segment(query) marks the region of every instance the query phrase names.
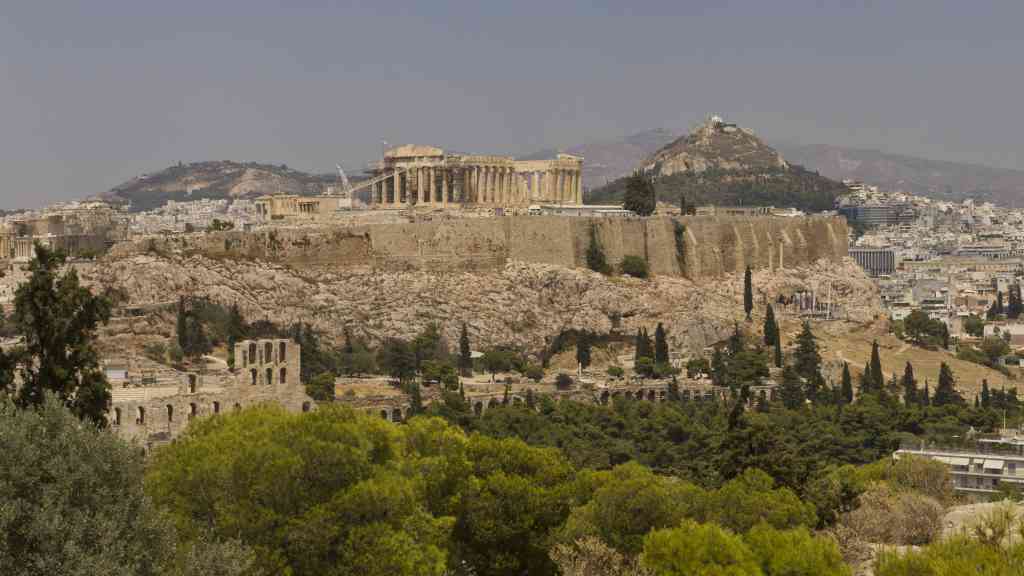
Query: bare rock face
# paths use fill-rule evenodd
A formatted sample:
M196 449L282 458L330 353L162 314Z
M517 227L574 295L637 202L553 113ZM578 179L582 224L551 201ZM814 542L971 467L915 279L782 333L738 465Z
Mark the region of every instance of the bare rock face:
M658 151L645 162L645 169L655 175L666 176L680 172L700 173L712 169L731 171L786 169L788 165L781 155L748 130L714 117L691 133L676 140Z
M324 332L326 336L340 342L345 328L374 342L390 337L411 338L432 323L438 324L451 343L456 341L463 322L467 324L475 348L511 344L532 352L540 351L560 332L571 329L632 334L642 326L652 331L659 321L666 325L673 348L696 351L728 337L736 322L742 322L743 274L732 274L697 283L684 278L659 276L646 280L623 277L606 277L590 271L511 261L500 270L483 273L382 272L360 267L329 271L302 269L255 260L215 259L203 256L137 254L106 260L79 273L86 282L125 293L131 306L176 301L179 295L203 296L225 305L237 303L248 321L266 319L284 325L305 321ZM821 299L830 280L832 298L847 319L868 322L879 310L877 290L851 259L839 263L823 260L801 269L778 271L761 270L754 273L756 314L763 314L765 303L802 291L816 290ZM777 313L785 314L787 309L776 306Z

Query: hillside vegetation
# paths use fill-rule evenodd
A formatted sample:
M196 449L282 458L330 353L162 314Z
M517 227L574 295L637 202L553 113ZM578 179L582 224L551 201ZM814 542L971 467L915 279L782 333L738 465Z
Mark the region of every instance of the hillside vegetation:
M308 195L319 193L325 183L333 181L333 175L314 175L292 169L283 164L279 165L225 161L211 161L185 164L180 163L155 173L142 175L113 188L105 197L110 201L130 203L133 211L142 211L158 208L170 200L178 201L258 196L277 193Z

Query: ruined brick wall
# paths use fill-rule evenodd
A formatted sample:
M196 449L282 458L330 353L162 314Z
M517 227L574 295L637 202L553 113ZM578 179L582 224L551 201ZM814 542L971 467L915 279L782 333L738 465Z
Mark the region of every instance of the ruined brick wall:
M503 218L450 220L410 224L386 224L313 230L301 229L273 229L250 233L234 232L184 235L161 239L145 239L114 247L113 255L152 252L202 253L212 257L258 259L301 267L347 268L361 265L391 271L421 270L435 272L497 270L510 260L584 268L593 228L611 266L617 265L627 254L646 258L653 274L705 278L742 270L748 265L754 268L796 267L822 258L839 259L847 255L847 228L844 218L820 217L789 218L692 216L680 218L619 219L546 216L520 216Z

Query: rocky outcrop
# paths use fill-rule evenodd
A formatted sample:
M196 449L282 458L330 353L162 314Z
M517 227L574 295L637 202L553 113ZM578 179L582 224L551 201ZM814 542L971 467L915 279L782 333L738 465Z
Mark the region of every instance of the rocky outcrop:
M249 320L265 319L285 325L300 321L309 323L339 341L346 327L374 342L390 337L410 338L430 324L437 323L451 342L455 342L462 324L467 323L475 348L508 343L537 352L561 332L570 329L632 334L641 326L652 331L659 321L665 324L674 348L697 351L730 335L735 322L742 321L742 273L724 275L712 281L692 281L681 277L656 276L648 280L604 276L586 270L510 261L498 270L479 272L380 271L369 268L333 269L297 267L257 260L212 258L195 254L131 254L106 260L79 272L87 282L125 294L128 306L174 301L180 295L204 296L226 305L236 302ZM759 314L766 302L804 290L823 291L830 280L833 297L851 321L869 321L877 311L877 290L851 259L836 261L821 260L805 267L780 271L760 270L753 275Z
M729 171L772 170L786 169L788 165L781 155L748 130L713 117L690 134L680 138L661 149L644 162L646 170L656 176L666 176L680 172L700 173L712 169Z

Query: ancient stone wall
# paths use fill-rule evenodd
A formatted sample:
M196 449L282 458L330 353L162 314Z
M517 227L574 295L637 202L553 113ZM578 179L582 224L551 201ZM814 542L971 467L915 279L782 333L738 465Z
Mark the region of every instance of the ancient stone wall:
M692 279L706 278L743 270L748 265L755 269L802 266L823 258L838 260L847 255L847 227L843 218L817 217L792 218L691 216L680 218L619 219L546 216L518 216L486 219L456 219L430 222L310 229L270 229L251 233L229 232L144 239L117 246L113 251L113 256L173 252L194 253L216 258L241 258L280 263L301 268L305 266L342 269L363 266L389 271L420 270L430 272L466 271L479 272L500 270L510 260L584 269L592 228L613 267L626 255L644 256L655 275L682 276Z

